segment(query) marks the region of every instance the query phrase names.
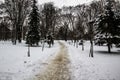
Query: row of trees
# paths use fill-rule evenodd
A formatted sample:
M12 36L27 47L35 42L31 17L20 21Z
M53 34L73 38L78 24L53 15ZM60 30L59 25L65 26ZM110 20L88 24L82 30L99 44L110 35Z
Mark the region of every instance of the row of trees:
M58 8L53 5L55 4L51 2L43 4L44 5L36 5L36 1L34 0L5 0L5 3L2 3L1 6L6 10L2 13L6 13L8 18L9 18L10 26L6 26L9 27L10 27L12 31L11 30L12 35L11 37L13 44L16 44L17 39L20 43L23 37L25 37L25 33L27 32L27 43L31 42L37 44L38 44L38 41L42 39L46 39L48 35L50 35L54 36L55 39L63 39L67 41L68 39L73 40L76 42L81 39L83 40L85 39L89 39L91 44L90 52L90 56L94 57L93 56L93 42L96 36L99 37L102 35L104 35L108 45L108 51L111 52L110 45L111 47L112 41L111 43L111 38L120 36L120 2L116 0L104 0L94 1L87 5L85 4L74 6L73 6ZM36 35L33 37L30 35L34 35L32 34ZM31 37L31 41L29 40L30 36ZM35 27L37 28L35 29L31 29ZM37 39L34 41L32 40Z
M16 40L19 40L17 41L21 43L22 35L22 30L24 22L28 14L29 14L31 2L30 0L5 0L4 6L6 11L5 11L8 16L10 21L12 22L10 24L12 25L9 27L12 27L12 37L11 35L12 39L12 43L15 44L16 44Z
M2 8L1 15L7 14L0 20L3 22L2 19L3 21L7 17L9 20L9 26L5 26L9 29L12 29L10 30L11 32L11 39L14 45L15 44L16 44L17 39L20 44L23 37L24 38L26 36L25 34L27 31L29 35L30 25L32 29L33 25L38 27L38 29L37 29L41 38L46 38L46 35L50 33L51 35L51 31L54 35L54 31L55 27L54 29L55 23L56 11L54 6L53 3L47 3L41 6L40 7L41 10L39 10L36 8L40 5L36 5L36 1L34 0L5 0L5 3L2 3L0 6L1 10ZM5 22L4 24L6 24Z

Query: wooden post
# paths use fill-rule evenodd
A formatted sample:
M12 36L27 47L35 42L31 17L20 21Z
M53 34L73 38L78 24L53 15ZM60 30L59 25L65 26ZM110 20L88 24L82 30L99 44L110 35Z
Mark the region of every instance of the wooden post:
M28 44L28 57L30 57L30 44Z

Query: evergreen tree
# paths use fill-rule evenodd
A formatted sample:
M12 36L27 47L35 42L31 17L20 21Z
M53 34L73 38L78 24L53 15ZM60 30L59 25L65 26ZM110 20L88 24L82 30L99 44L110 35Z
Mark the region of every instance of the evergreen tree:
M39 16L38 9L36 5L36 0L33 0L33 3L32 10L29 16L29 21L30 19L29 24L29 29L27 34L26 43L31 45L32 46L34 44L38 45L39 39L40 41L39 28Z
M120 28L118 22L119 18L118 20L117 17L116 18L115 13L113 7L114 0L106 0L106 3L104 8L105 10L104 14L100 15L99 19L98 20L98 30L100 33L105 35L106 37L106 39L108 47L108 51L110 54L111 50L111 46L112 42L111 43L111 38L120 34Z

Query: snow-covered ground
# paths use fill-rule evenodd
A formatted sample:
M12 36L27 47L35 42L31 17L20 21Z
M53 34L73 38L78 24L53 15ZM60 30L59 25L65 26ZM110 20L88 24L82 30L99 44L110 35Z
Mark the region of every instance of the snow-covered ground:
M43 52L41 48L42 47L32 47L31 50L31 57L27 57L27 49L28 51L27 45L23 42L22 44L12 45L11 42L2 42L1 40L0 45L0 80L30 80L30 78L34 77L36 74L42 72L46 66L53 57L54 59L54 57L59 50L59 46L58 41L55 41L55 45L51 48L48 48L46 44L46 47ZM110 54L106 53L107 49L107 47L105 46L95 46L94 49L94 58L89 58L89 53L90 43L88 42L85 43L85 49L83 52L80 45L78 48L75 47L71 44L69 44L63 41L60 42L62 42L65 44L68 50L68 52L70 60L70 65L71 79L74 80L120 80L120 48L115 48L113 47L112 51L117 53L112 53Z
M68 48L71 61L71 70L70 68L71 73L72 77L71 75L72 80L120 80L120 61L119 63L120 59L120 48L117 48L113 47L112 52L114 52L110 54L108 53L107 52L107 47L105 46L94 46L94 58L90 58L88 57L89 55L90 44L88 41L83 45L85 45L85 49L83 52L80 45L78 48L77 48L72 45L66 44Z
M36 74L40 72L40 71L44 69L45 65L47 65L48 62L51 57L52 59L52 55L53 57L59 49L58 43L56 41L54 46L51 47L53 48L48 48L47 44L46 47L43 52L41 47L31 47L30 50L31 57L27 57L27 54L28 48L24 41L22 44L12 45L11 42L0 42L0 80L22 80L32 77Z

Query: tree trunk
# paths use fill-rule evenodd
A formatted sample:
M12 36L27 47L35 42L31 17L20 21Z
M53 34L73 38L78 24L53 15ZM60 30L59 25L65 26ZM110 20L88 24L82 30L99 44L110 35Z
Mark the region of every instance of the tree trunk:
M110 38L108 38L107 41L108 45L107 43L108 49L108 53L111 53L111 45Z
M65 33L64 40L67 41L67 33Z
M20 44L22 42L21 38L22 40L22 28L19 24L17 30L17 39Z
M16 28L17 24L16 21L13 21L13 25L12 36L12 41L13 45L16 45L17 35L17 26Z
M93 54L93 42L94 41L90 40L91 45L90 50L89 57L94 57Z
M82 43L82 51L84 51L84 43Z
M76 48L78 48L78 42L80 41L76 40Z
M30 56L30 44L28 44L28 54L27 54L29 58Z
M84 42L85 41L81 40L82 46L82 51L84 51Z
M45 42L45 40L43 40L42 45L42 52L44 50Z
M12 31L12 41L13 45L16 45L16 32L15 27Z
M109 42L108 45L108 53L111 53L111 46Z

